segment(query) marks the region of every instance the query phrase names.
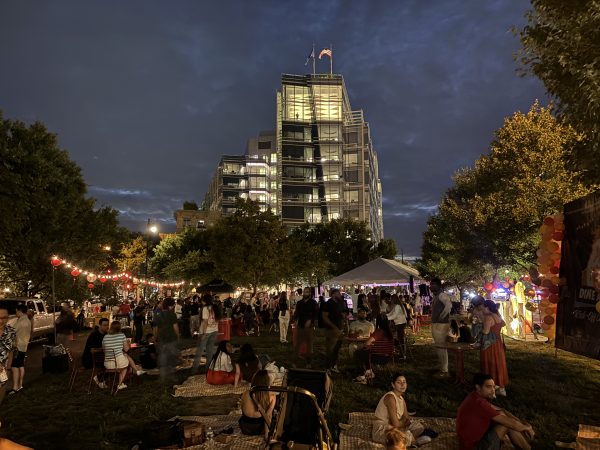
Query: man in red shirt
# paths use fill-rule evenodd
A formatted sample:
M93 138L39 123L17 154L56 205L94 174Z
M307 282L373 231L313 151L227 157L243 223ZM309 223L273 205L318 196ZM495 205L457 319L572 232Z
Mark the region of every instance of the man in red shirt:
M507 411L495 406L489 402L495 398L495 383L491 376L486 374L475 374L474 379L475 390L465 398L458 409L456 424L460 450L500 450L502 441L507 434L515 447L525 450L531 450L529 440L533 439L534 433L531 425L518 419Z

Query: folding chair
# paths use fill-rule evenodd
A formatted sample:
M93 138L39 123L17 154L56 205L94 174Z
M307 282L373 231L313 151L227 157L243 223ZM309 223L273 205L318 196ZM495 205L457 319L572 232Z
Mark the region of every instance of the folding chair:
M72 367L68 386L70 394L72 391L78 374L87 370L81 363L80 359L76 357L76 358L73 359L72 363Z
M112 351L112 356L105 356L104 350L100 348L91 349L93 365L88 387L88 394L91 394L92 385L94 381L94 376L102 375L113 374L113 380L111 386L111 394L117 393L114 386L117 379L118 379L119 369L106 369L104 364L106 359L115 361L115 367L116 365L116 358L114 355L114 351Z

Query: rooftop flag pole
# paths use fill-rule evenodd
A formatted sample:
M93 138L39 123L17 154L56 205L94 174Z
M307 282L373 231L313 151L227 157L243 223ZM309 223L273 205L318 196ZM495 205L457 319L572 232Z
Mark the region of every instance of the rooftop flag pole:
M330 59L330 75L333 75L333 47L331 43L330 45L330 52L331 50Z
M317 74L316 73L316 64L315 45L313 41L312 54L312 61L313 75Z

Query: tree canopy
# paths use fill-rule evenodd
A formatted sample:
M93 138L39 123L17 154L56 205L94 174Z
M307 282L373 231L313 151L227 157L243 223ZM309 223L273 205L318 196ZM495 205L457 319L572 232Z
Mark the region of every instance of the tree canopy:
M438 276L457 279L461 267L469 277L482 273L486 264L493 268L521 266L525 267L534 262L539 237L537 231L544 217L561 211L564 204L591 191L583 183L579 172L569 170L567 162L571 149L582 137L570 126L558 122L547 108L540 107L536 102L527 114L518 112L505 120L503 127L497 130L489 154L479 158L473 167L460 170L454 175L454 186L444 195L437 214L430 219L424 237L422 266L429 272L437 272Z
M533 74L543 82L548 93L556 100L559 116L575 127L578 132L585 134L574 150L569 161L578 169L584 171L585 178L591 183L598 183L600 179L600 98L600 3L596 1L576 0L531 0L532 9L526 13L527 25L518 31L523 48L517 55L524 74Z
M21 287L31 279L30 294L48 289L51 272L49 261L52 255L57 254L71 259L86 267L97 269L106 265L111 255L102 249L107 245L117 249L128 234L117 225L117 211L109 207L96 208L94 199L86 197L86 186L79 167L71 160L67 152L59 148L56 136L48 131L39 121L29 126L22 122L4 119L0 113L0 237L0 276L5 283L17 286L17 290L26 290Z

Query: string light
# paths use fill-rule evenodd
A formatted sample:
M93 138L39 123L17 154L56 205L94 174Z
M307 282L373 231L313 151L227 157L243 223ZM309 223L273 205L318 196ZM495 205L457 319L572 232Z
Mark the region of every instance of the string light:
M134 284L140 283L160 288L165 287L176 287L184 285L185 281L162 283L149 280L144 278L136 277L127 272L117 273L113 274L109 268L106 272L97 273L89 271L83 271L72 263L55 255L51 259L51 264L56 267L63 265L67 268L72 268L71 275L75 278L82 275L85 277L92 277L96 278L102 283L109 280L118 281L119 279L128 280L132 280ZM77 275L72 274L77 272Z

